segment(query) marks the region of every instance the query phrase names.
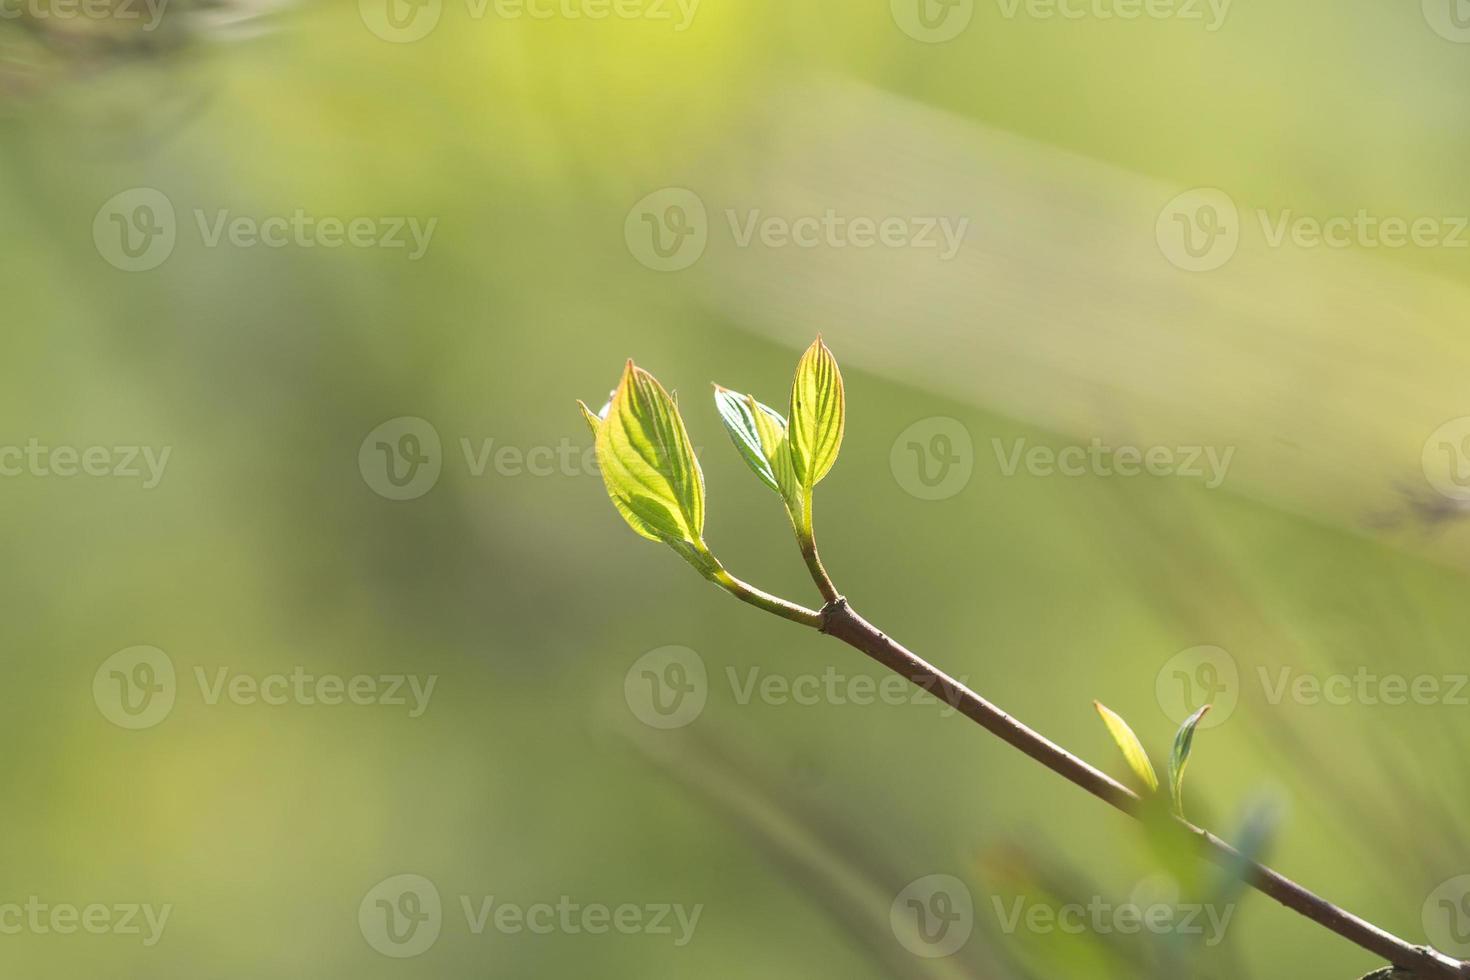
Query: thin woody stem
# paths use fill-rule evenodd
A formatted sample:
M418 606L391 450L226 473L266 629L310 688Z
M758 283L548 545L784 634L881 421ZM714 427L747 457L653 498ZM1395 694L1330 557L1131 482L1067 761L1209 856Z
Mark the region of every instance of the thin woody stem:
M803 559L824 601L829 604L839 601L840 596L825 568L819 556L814 537L811 493L807 492L803 498L803 512L799 521L794 521L797 531L798 541Z
M1093 795L1128 815L1138 817L1139 797L1129 789L1009 715L934 666L897 643L853 611L844 599L829 601L822 611L820 630L856 648L923 689L940 698L1001 739ZM1198 839L1211 859L1228 867L1246 866L1248 885L1351 942L1424 980L1467 980L1470 976L1470 964L1457 961L1428 947L1416 946L1334 905L1278 873L1254 861L1246 862L1235 848L1206 831L1179 818L1180 826Z
M821 613L774 596L746 583L730 574L721 567L710 576L712 581L740 600L783 618L820 630L823 624L823 617Z
M801 544L802 555L813 578L817 583L825 602L830 603L838 601L840 597L828 576L815 546L815 542L811 537L807 537Z

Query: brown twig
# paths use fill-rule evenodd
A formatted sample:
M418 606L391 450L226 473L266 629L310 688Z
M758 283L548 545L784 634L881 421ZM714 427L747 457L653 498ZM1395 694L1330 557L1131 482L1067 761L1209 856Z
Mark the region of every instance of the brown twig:
M1130 789L1028 727L887 636L855 612L842 597L822 607L820 631L841 640L949 704L999 738L1091 794L1130 816L1137 816L1141 800ZM1459 962L1429 947L1414 945L1337 906L1282 875L1254 861L1246 861L1236 849L1214 835L1181 819L1179 825L1199 840L1209 858L1223 865L1249 868L1247 884L1347 940L1424 980L1470 980L1470 963Z

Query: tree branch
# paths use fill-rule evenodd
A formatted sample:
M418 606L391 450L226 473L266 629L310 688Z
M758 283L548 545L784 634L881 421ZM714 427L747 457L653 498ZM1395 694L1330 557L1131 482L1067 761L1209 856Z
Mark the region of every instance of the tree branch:
M828 602L821 611L820 631L843 641L947 703L1010 745L1120 811L1136 817L1142 800L1128 788L1039 734L887 636L852 610L844 598ZM1415 946L1325 900L1269 868L1252 861L1244 864L1249 870L1247 883L1262 893L1364 949L1423 980L1470 980L1470 964L1457 961L1428 947ZM1181 828L1199 840L1209 858L1225 866L1240 867L1244 859L1235 848L1199 827L1178 818Z
M821 613L769 594L733 576L722 567L717 567L710 575L711 580L737 598L770 613L795 622L818 629L822 628L823 618Z

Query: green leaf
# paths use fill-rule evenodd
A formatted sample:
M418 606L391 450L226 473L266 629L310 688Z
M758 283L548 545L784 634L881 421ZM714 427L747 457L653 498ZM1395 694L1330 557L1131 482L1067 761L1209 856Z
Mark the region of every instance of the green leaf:
M835 358L819 336L799 361L792 389L789 432L791 461L796 484L809 491L829 472L837 458L843 436L845 423L845 399L842 378Z
M795 478L790 451L788 423L778 413L754 401L750 396L746 396L748 402L755 407L754 417L762 445L775 477L778 491L782 497L794 522L798 521L803 512L803 498L810 498L799 486Z
M1122 751L1125 759L1134 773L1147 787L1150 791L1156 793L1159 787L1157 776L1145 750L1137 736L1123 718L1097 701L1093 703L1112 737Z
M742 457L763 482L781 496L795 524L802 520L804 495L795 478L789 449L787 420L775 410L755 400L752 396L716 386L716 403L722 419Z
M630 359L601 423L594 425L595 416L583 406L584 416L594 428L596 458L612 503L634 531L647 538L668 543L687 558L707 554L703 541L705 492L701 470L674 400L650 373L636 367Z
M747 464L768 487L780 494L781 489L772 460L782 454L787 422L778 413L746 395L715 385L715 402L722 421L734 444Z
M1182 786L1186 767L1192 750L1195 733L1199 724L1213 706L1207 704L1188 718L1179 729L1174 741L1169 764L1169 779L1175 814L1183 818Z
M595 413L582 401L578 399L577 404L595 439L599 429L603 422L606 412L606 408L600 413Z

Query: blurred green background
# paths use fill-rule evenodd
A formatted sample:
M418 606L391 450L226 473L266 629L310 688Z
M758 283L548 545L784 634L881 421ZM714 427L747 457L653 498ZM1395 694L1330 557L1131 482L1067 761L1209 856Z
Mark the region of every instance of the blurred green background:
M1161 764L1177 721L1177 667L1235 705L1200 737L1189 780L1191 816L1229 838L1261 798L1283 814L1269 856L1281 871L1413 942L1470 943L1470 707L1465 704L1466 606L1470 268L1456 218L1470 213L1470 31L1459 3L1174 4L1131 18L1124 0L1052 7L1003 3L702 2L501 6L458 1L191 5L76 8L12 0L0 22L0 306L5 326L0 447L50 447L45 466L2 454L5 676L1 691L0 973L23 978L310 977L1356 977L1381 963L1264 898L1244 897L1219 945L1184 934L1078 936L1004 924L1001 906L1118 903L1172 890L1136 827L953 715L913 704L742 695L750 678L880 677L856 652L735 603L621 524L605 497L573 399L599 404L629 355L677 390L708 479L710 544L736 575L804 603L816 602L775 500L744 471L707 397L712 379L781 406L797 355L820 329L844 366L850 408L843 458L817 495L817 530L836 583L870 620L1064 745L1121 776L1123 766L1089 702L1097 697L1128 717ZM1185 474L1068 476L1002 465L1018 439L1028 446L1214 447L1233 456L1219 487ZM740 238L751 217L822 217L965 221L959 249ZM293 675L435 678L422 712L391 703L211 696L218 678ZM700 907L694 931L496 928L465 914L490 906ZM1358 214L1434 220L1439 239L1402 246L1271 244L1283 214L1323 219ZM930 957L901 929L910 882L950 875L972 901L964 944ZM118 927L63 935L3 911L33 899L48 906L170 906L157 943ZM670 646L704 667L703 707L678 728L651 726L645 657ZM1169 236L1176 194L1217 187L1239 242L1196 268ZM1352 676L1360 671L1442 684L1431 699L1271 697L1278 678ZM301 212L316 223L280 248L210 236L222 212L251 226ZM383 925L416 909L392 880L414 874L424 933L399 944ZM398 217L432 229L422 252L376 245ZM362 218L363 243L323 246L320 221ZM97 473L68 475L55 447L100 448ZM691 230L664 259L647 233Z

